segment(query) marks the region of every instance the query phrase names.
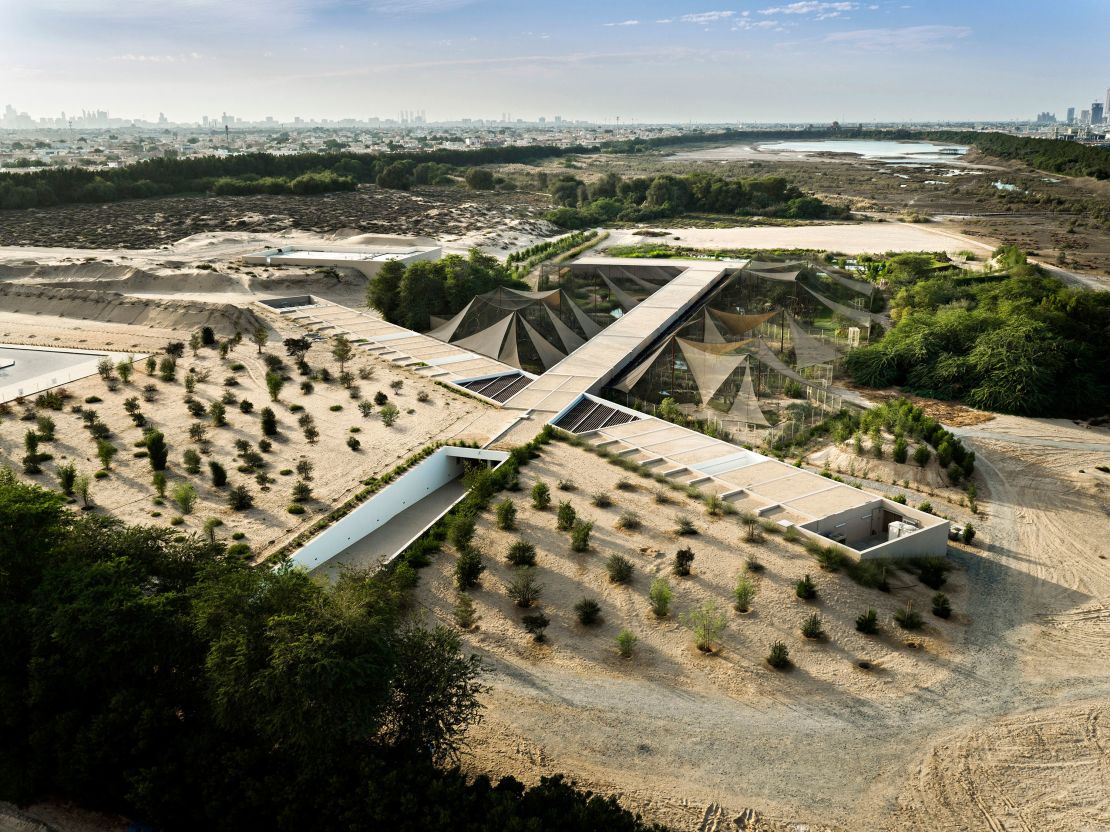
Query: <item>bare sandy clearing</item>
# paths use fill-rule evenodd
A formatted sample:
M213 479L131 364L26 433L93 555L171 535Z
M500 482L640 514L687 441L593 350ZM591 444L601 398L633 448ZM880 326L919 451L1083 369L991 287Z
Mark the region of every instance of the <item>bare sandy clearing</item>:
M723 228L703 229L699 228L659 229L665 236L641 236L632 231L613 231L604 246L636 244L641 242L672 244L695 248L720 249L726 248L805 249L840 252L845 254L878 253L890 251L943 251L954 253L965 250L987 252L992 249L983 243L951 232L932 229L925 225L891 222L885 223Z

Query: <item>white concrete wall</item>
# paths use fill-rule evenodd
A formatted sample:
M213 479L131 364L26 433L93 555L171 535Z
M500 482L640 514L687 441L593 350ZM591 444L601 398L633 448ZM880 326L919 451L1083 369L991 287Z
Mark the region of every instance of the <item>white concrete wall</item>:
M310 570L314 569L347 549L353 544L385 525L395 516L464 473L464 459L484 459L499 465L509 456L503 452L444 446L425 459L306 543L291 558L292 563Z
M929 528L923 528L905 537L882 543L859 554L862 560L908 558L922 556L944 556L947 551L949 522L943 521Z

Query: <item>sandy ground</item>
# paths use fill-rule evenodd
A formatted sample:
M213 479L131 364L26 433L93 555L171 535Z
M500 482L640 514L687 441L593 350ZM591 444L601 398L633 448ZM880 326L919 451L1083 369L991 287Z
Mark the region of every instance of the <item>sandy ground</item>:
M641 236L632 231L613 231L603 247L647 242L668 243L695 248L719 249L724 248L808 249L840 252L845 254L880 253L891 251L945 251L951 253L967 250L983 253L991 251L991 247L979 241L952 232L931 228L927 224L877 223L761 227L653 229L663 231L665 236Z
M1110 576L1101 559L1110 556L1105 535L1091 537L1087 530L1108 528L1105 506L1110 476L1094 470L1092 452L971 440L981 458L977 544L950 550L956 567L944 589L957 612L947 623L928 614L931 591L903 572L894 573L891 595L856 586L846 576L821 573L803 550L774 537L760 546L744 543L734 518L710 519L684 496L674 505L657 505L648 486L632 493L614 489L623 472L578 449L556 444L528 468L514 499L519 509L519 532L502 532L483 521L477 538L489 568L474 595L482 619L467 640L491 667L486 719L473 735L471 766L530 778L557 771L572 771L584 784L620 794L629 805L684 829L704 828L706 815L726 821L752 809L773 829L797 822L832 829L1101 829L1110 825L1104 701L1110 688ZM552 620L546 645L531 643L505 593L507 544L518 535L537 544L543 610ZM572 477L579 490L551 492L597 522L591 553L575 556L554 526L554 512L532 510L526 491L537 477L549 482ZM695 518L702 534L686 539L696 553L692 578L673 578L675 615L658 622L645 599L651 576L667 573L676 546L672 517L681 511ZM705 598L716 598L729 615L719 653L699 654L681 615ZM434 617L450 620L453 556L448 552L423 574L419 598ZM797 630L810 606L794 598L791 583L807 571L815 577L829 641L808 643ZM729 591L748 553L765 563L753 612L743 616L729 610ZM1110 461L1110 434L1040 421L1030 433L1049 444L1083 438L1104 448L1099 465ZM908 635L889 622L892 609L911 600L926 616L924 633ZM798 667L786 674L769 671L761 660L775 639L785 640ZM615 551L636 564L628 587L609 585L602 564ZM572 605L587 594L600 602L605 621L595 629L575 622ZM856 633L853 618L869 605L879 609L885 627L877 639ZM640 636L634 659L618 659L612 639L625 626ZM612 525L623 510L636 511L645 523L639 532L618 532ZM613 495L613 508L590 506L590 494L601 489ZM962 508L933 499L934 505L960 520ZM858 659L872 660L877 670L859 670Z
M69 406L95 394L103 401L81 406L94 409L113 431L112 441L120 448L108 478L93 481L92 496L98 511L108 512L128 522L164 525L179 513L169 499L164 506L155 505L148 459L132 457L142 433L123 410L123 402L150 382L157 387L157 400L141 401L141 410L151 424L164 433L170 449L167 496L178 482L191 481L199 499L178 530L198 531L209 516L222 518L221 535L243 532L256 555L272 550L354 492L364 478L387 470L433 440L467 436L472 425L494 409L472 399L454 396L426 379L367 355L350 362L347 369L372 368L373 378L356 382L366 399L383 390L402 411L397 422L388 429L377 416L363 417L348 392L337 383L317 382L311 396L300 392L300 377L294 368L277 404L272 404L264 384L266 368L253 344L243 343L224 363L214 350L205 349L195 358L188 352L178 363L177 381L169 384L151 378L139 367L128 384L111 393L97 375L67 386L72 397L62 412L45 412L56 422L57 438L41 448L54 457L33 480L56 488L55 466L70 461L90 476L99 466L93 441ZM187 434L194 420L185 408L183 378L188 367L209 371L209 381L197 385L195 397L206 404L221 398L226 391L255 405L252 414L241 413L237 404L227 404L228 427L208 429L209 447L207 455ZM234 440L244 438L256 449L261 435L258 413L264 406L272 406L277 414L280 432L263 470L276 481L260 487L253 474L239 473ZM24 433L34 424L21 421L22 407L12 404L12 415L0 422L0 462L21 471ZM308 459L315 465L314 499L306 504L307 512L299 517L286 512L295 475L278 473L295 467L299 459ZM217 489L209 484L207 460L220 461L228 471L230 485L246 484L255 498L254 509L234 513L226 504L227 488ZM317 445L308 444L289 405L297 403L314 416L320 435ZM326 344L317 344L307 354L309 364L339 372ZM201 475L187 475L182 467L182 454L188 446L202 451ZM97 343L94 332L83 331L82 347L105 346L112 337ZM60 319L38 318L40 339L53 341L45 327ZM285 356L277 334L273 334L268 351ZM346 444L349 436L356 435L362 447L354 452ZM239 383L225 388L224 380L232 375ZM426 402L416 400L419 391L429 394ZM235 372L229 367L239 361L245 369ZM8 322L0 319L0 331L9 331ZM62 328L58 337L65 343L67 331ZM403 384L400 390L390 388L398 380ZM129 344L134 333L124 332ZM292 328L280 337L296 334Z

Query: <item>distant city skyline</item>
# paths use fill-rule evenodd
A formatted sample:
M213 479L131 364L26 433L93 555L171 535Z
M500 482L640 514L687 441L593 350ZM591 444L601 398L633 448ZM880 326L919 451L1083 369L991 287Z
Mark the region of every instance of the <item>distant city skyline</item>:
M402 111L426 111L428 122L499 118L505 112L529 122L555 115L598 122L821 122L1026 120L1047 109L1061 119L1068 106L1082 110L1103 99L1108 81L1102 59L1110 9L1100 0L1076 0L1052 5L1037 1L830 2L807 0L709 4L685 2L533 3L504 0L250 0L229 4L216 0L6 0L0 36L0 102L39 117L99 108L129 119L193 122L228 111L248 120L397 118Z

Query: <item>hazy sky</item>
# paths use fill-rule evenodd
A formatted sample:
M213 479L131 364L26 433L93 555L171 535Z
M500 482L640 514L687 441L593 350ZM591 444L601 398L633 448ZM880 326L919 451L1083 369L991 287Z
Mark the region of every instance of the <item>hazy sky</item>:
M0 0L0 102L37 116L102 107L119 116L189 120L226 111L247 118L396 116L401 109L425 109L429 119L561 116L623 121L842 121L926 118L976 119L1028 117L1043 109L1058 112L1104 98L1110 81L1110 0L912 0L908 2L677 2L481 0Z

